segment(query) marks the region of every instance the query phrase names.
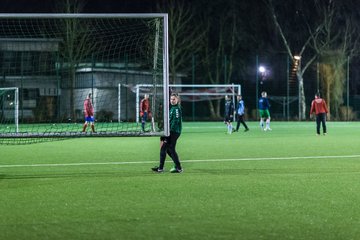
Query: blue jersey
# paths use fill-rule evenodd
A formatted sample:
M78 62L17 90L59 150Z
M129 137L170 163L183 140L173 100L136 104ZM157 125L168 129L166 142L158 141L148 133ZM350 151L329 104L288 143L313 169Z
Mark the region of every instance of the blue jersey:
M244 115L245 111L244 101L242 100L241 99L238 103L237 114L240 115Z
M270 106L269 102L267 98L261 97L259 100L259 106L258 104L259 110L269 110Z

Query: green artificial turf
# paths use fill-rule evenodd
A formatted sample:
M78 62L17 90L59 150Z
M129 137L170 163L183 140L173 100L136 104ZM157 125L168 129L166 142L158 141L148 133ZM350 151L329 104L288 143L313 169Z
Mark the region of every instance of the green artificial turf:
M0 166L0 239L176 239L351 239L360 239L360 209L357 205L360 201L360 123L328 122L328 136L316 136L314 122L273 122L271 132L264 132L259 129L258 122L249 122L250 132L241 131L228 135L224 123L184 123L184 131L178 142L177 149L184 168L183 174L172 174L167 171L172 167L171 159L167 159L166 172L162 174L151 173L150 168L158 164L159 152L159 137L83 138L19 146L0 146L1 157Z

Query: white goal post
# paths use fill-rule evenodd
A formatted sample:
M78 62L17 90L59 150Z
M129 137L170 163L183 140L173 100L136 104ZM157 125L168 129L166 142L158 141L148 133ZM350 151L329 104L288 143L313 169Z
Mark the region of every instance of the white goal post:
M0 88L0 97L2 97L1 103L1 119L2 117L0 124L10 125L15 124L13 125L15 128L15 132L9 132L12 133L18 133L19 131L19 89L15 87L11 87L9 88Z
M207 99L203 99L203 101L207 100L212 97L223 97L227 95L231 95L234 106L236 102L236 96L241 94L241 84L194 84L196 85L190 84L169 84L169 89L175 89L177 93L181 96L199 96L208 97ZM139 108L140 104L140 98L146 93L142 93L141 90L143 88L152 88L154 85L146 84L139 84L135 86L136 98L135 105L136 103L136 121L139 122L140 116L139 118L140 110ZM166 107L169 108L168 104ZM151 97L151 92L150 95ZM120 107L120 102L119 105Z

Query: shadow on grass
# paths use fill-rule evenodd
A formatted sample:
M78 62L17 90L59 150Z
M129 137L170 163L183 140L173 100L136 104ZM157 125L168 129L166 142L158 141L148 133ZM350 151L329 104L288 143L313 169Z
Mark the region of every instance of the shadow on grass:
M0 174L0 181L3 180L38 179L60 179L83 178L127 178L152 177L157 176L161 177L172 176L177 176L188 177L202 175L234 176L260 175L298 175L323 175L356 174L360 173L360 169L354 168L355 169L331 168L295 168L273 169L246 168L214 169L208 168L204 169L198 168L185 168L183 173L179 174L175 174L168 172L160 173L154 173L149 169L144 168L134 171L127 171L125 172L121 170L117 171L104 171L90 172L92 171L84 172L58 172L34 173L20 174L16 173Z
M275 169L246 169L242 168L222 169L200 169L192 169L192 173L202 174L219 175L252 175L250 174L257 175L305 175L328 174L344 174L359 173L360 169L354 169L332 168L297 168Z
M70 178L68 179L75 178L110 178L108 177L115 178L129 178L142 176L143 177L149 175L153 175L153 173L149 171L150 172L128 172L124 173L124 172L119 171L117 172L89 172L83 173L85 172L79 173L80 172L65 173L45 173L23 174L1 174L0 176L0 180L9 180L14 179L12 180L29 179L59 179L64 178L62 179Z

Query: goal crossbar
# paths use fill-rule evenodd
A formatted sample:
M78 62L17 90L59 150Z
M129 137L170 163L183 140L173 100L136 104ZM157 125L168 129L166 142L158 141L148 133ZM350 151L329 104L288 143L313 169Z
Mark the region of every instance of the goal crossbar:
M111 18L163 18L167 18L168 14L164 13L116 13L104 14L92 13L94 14L88 13L53 13L21 13L13 14L1 13L0 15L0 19L24 19L34 18L38 19L45 18L57 18L61 19L68 18L104 18L102 19Z

